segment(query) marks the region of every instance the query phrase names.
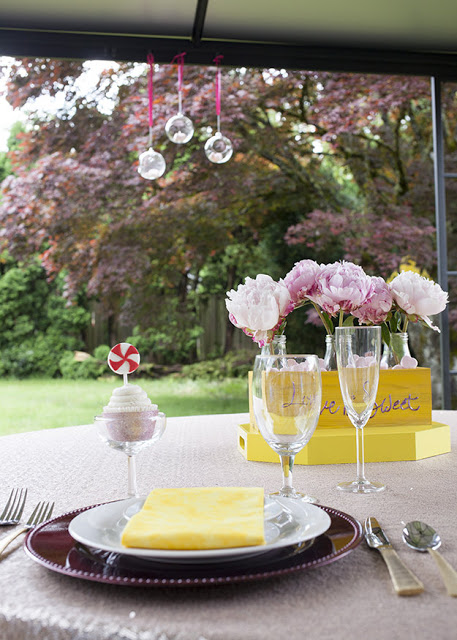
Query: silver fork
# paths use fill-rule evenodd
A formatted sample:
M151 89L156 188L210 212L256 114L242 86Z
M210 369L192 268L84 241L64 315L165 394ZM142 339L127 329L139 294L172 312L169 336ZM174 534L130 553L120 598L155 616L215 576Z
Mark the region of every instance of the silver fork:
M39 502L36 506L26 524L0 540L0 556L11 542L20 535L49 519L52 513L54 507L54 503L46 502Z
M3 511L0 515L0 526L5 525L13 525L19 522L23 512L27 495L27 489L19 489L12 489Z

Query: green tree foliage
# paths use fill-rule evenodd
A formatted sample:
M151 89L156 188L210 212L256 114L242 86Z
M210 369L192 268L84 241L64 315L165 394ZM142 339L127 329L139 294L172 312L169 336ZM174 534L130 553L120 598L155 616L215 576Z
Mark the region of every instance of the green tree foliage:
M197 129L188 145L172 145L165 136L164 124L177 110L176 67L163 64L155 70L153 146L166 158L167 170L162 179L150 183L137 174L137 155L147 147L148 109L146 65L113 65L105 70L92 90L80 91L80 79L85 67L81 62L25 59L13 65L7 96L13 106L35 108L33 125L9 156L14 174L4 181L0 220L4 226L3 243L15 258L25 260L38 253L49 278L66 272L65 294L71 298L84 286L89 296L98 299L111 317L129 319L152 343L173 326L177 333L197 325L199 298L235 287L246 275L264 271L276 278L283 276L299 258L313 258L327 261L349 257L374 272L387 272L406 252L423 266L433 265L433 203L429 87L427 79L255 69L224 69L222 79L222 130L234 143L234 155L226 165L212 165L203 154L203 143L215 130L214 69L186 66L184 76L184 107ZM64 95L57 113L41 113L36 97ZM227 345L233 327L227 324Z
M12 167L9 152L16 150L19 148L21 134L25 133L25 128L22 122L17 122L12 125L7 143L8 151L6 152L0 152L0 184L9 175L12 173Z
M47 281L44 269L33 261L29 266L23 267L9 264L0 278L0 325L3 329L0 333L0 374L18 377L33 375L55 376L59 371L59 360L65 351L81 348L83 344L83 332L87 326L89 318L89 312L77 304L68 304L63 297L58 282L51 284Z
M0 184L11 172L11 165L7 152L1 151L0 154Z

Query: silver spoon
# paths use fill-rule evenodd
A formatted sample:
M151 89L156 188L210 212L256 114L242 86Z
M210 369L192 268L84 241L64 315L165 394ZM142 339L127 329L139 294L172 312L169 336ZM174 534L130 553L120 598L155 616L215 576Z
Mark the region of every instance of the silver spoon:
M403 530L403 541L410 547L419 551L428 551L434 559L439 569L447 590L448 595L457 597L457 573L452 567L437 550L441 544L441 539L437 532L430 526L420 521L413 521L406 524Z

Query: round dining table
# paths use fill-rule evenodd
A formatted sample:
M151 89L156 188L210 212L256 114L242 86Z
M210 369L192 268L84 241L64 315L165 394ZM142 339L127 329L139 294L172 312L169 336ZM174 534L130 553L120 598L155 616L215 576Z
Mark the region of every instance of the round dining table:
M146 580L147 569L142 568L143 581L123 579L101 580L100 575L109 575L111 558L98 558L108 572L85 572L83 558L81 571L71 571L72 555L84 552L75 548L69 552L68 537L58 535L58 529L87 507L127 498L127 459L124 453L111 449L99 437L93 424L15 434L0 438L0 503L6 501L13 486L29 489L23 518L27 518L37 501L52 500L56 505L47 530L52 534L47 548L48 564L40 562L40 548L35 555L24 548L24 535L17 538L0 557L0 639L7 640L236 640L294 639L321 640L336 638L391 640L398 638L426 638L449 640L457 634L457 599L448 595L432 555L415 551L402 542L403 525L412 520L422 520L433 526L442 538L441 553L457 569L457 411L433 411L433 420L451 426L451 452L413 461L366 463L366 477L384 482L387 490L379 494L359 495L339 492L335 487L340 480L354 479L355 464L294 465L294 486L319 498L319 503L331 514L346 514L353 527L352 543L329 562L293 562L294 570L276 571L265 561L265 571L250 568L238 569L243 579L225 579L238 573L229 559L218 571L219 580ZM247 461L237 448L237 425L250 421L248 413L170 418L162 439L136 456L139 494L146 495L154 488L191 487L263 487L266 493L278 489L282 480L279 463ZM376 517L400 557L424 584L424 593L412 596L397 596L380 552L369 548L358 528L370 516ZM0 527L0 538L9 534L13 527ZM190 567L182 566L184 576Z

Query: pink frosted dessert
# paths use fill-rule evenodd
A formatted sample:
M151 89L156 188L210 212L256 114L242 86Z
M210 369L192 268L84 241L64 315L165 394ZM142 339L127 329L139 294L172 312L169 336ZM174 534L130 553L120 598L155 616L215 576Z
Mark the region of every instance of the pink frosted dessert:
M109 437L118 442L141 441L152 439L158 413L158 405L152 404L145 391L138 385L127 384L114 389L108 404L104 407L102 416L106 422Z

